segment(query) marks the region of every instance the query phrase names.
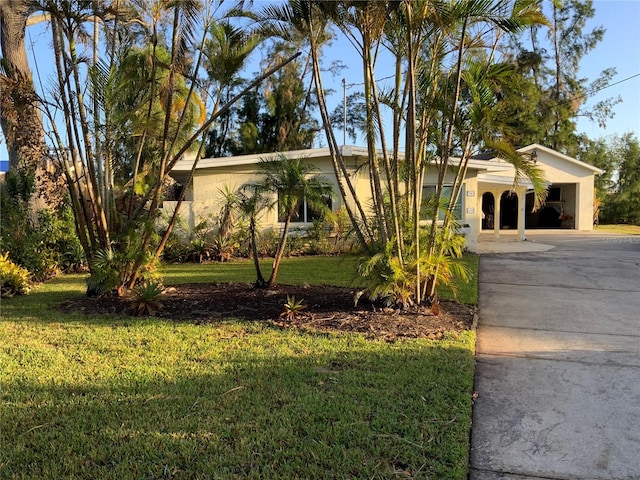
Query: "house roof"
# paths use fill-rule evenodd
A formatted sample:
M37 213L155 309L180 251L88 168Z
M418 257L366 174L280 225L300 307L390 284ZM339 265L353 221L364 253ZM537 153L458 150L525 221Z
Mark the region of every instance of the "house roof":
M533 144L516 150L521 153L530 153L534 151L541 151L556 157L564 161L578 166L591 171L597 174L602 174L603 170L593 166L585 162L581 161L552 149L539 144Z
M234 166L251 165L259 163L262 159L266 159L278 155L282 155L293 158L297 157L309 159L318 158L329 158L331 153L328 147L300 150L278 153L266 153L234 156L230 157L206 158L200 159L196 167L197 170L212 168L216 168ZM506 169L503 165L487 163L486 161L473 158L468 161L468 168L473 170L488 171L500 171ZM367 158L368 154L367 148L347 145L339 147L343 157L354 158ZM184 158L177 162L172 171L178 174L190 171L193 165L194 158ZM455 157L450 159L450 164L454 165L461 159Z
M310 159L330 158L331 151L328 147L300 150L278 153L264 153L229 157L207 158L200 159L196 167L197 170L221 168L235 166L248 166L257 164L263 159L272 158L277 155ZM467 168L478 172L478 178L482 181L486 181L494 183L505 183L502 176L491 175L513 171L513 165L493 155L483 154L469 158ZM535 151L545 153L564 162L577 166L595 174L601 174L603 170L549 148L538 144L532 144L516 150L521 153L529 154ZM172 176L179 181L185 181L193 165L194 158L183 158L173 167ZM368 155L368 148L344 145L339 148L344 158L365 160ZM450 163L453 167L461 160L454 157L450 159ZM509 181L513 183L512 177ZM525 181L524 185L528 186Z
M278 155L282 155L292 158L325 158L330 156L330 149L327 147L319 148L299 150L277 153L265 153L233 156L229 157L205 158L200 159L196 167L199 171L201 169L258 164L262 159L272 158ZM352 157L367 156L367 148L348 146L342 146L341 149L343 156ZM176 163L172 171L189 171L192 167L194 158L184 158Z

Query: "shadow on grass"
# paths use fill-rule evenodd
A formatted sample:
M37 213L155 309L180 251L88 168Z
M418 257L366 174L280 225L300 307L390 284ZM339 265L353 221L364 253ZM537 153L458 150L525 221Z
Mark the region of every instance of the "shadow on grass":
M124 479L153 478L246 478L269 479L304 478L431 478L466 479L473 368L472 349L444 343L402 342L392 345L346 338L327 346L311 335L288 336L267 337L249 351L230 345L226 354L224 345L215 356L206 350L186 351L177 360L153 358L158 353L141 344L127 363L118 363L118 344L102 351L91 347L74 359L67 359L76 369L56 378L56 366L49 366L52 378L31 378L27 375L2 379L1 460L4 478L79 478ZM268 343L290 340L290 352L285 355L277 354ZM234 341L220 336L216 342Z

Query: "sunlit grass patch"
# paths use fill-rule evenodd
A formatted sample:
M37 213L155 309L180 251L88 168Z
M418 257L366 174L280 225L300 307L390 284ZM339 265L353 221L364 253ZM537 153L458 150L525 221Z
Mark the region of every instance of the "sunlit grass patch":
M75 478L126 479L149 478L245 478L268 479L305 478L387 478L402 477L466 479L467 475L475 333L448 334L443 341L407 340L391 343L367 340L356 334L307 333L273 328L266 324L229 321L203 325L145 318L89 316L61 313L54 308L58 301L84 294L84 276L66 276L37 287L31 295L2 301L2 322L0 326L0 445L0 464L4 478ZM282 283L300 283L302 277L321 283L347 282L351 274L340 259L288 259L282 270ZM195 278L203 271L202 281L253 281L251 275L229 273L239 266L234 262L227 265L171 266L165 269L165 280ZM211 273L229 268L224 275L212 280Z
M640 235L640 225L614 224L610 225L602 224L595 227L595 231L602 233L612 233L619 234L636 235Z

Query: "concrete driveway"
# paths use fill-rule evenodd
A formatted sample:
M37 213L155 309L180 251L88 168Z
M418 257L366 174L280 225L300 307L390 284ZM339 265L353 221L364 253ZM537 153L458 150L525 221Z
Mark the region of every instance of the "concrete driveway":
M640 236L579 235L573 232L569 235L539 235L528 233L528 239L535 248L533 252L487 254L481 257L480 264L476 384L477 397L473 417L470 480L572 479L640 479ZM494 240L493 251L500 251Z

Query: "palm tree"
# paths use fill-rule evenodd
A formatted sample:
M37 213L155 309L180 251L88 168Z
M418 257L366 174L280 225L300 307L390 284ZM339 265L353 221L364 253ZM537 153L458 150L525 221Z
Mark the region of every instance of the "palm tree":
M446 19L446 42L442 45L453 54L454 66L450 71L443 70L441 74L444 78L440 93L439 112L440 132L436 146L438 157L436 168L438 177L434 202L437 206L440 202L445 178L450 171L457 172L452 189L455 196L459 195L473 141L486 141L490 136L499 137L503 132L492 123L486 101L493 99L489 86L500 68L494 68L494 53L502 33L515 33L529 26L546 22L537 0L478 2L474 0L465 0L454 4L438 6L438 17ZM506 137L502 136L501 142L492 142L500 146L506 160L514 162L518 176L529 173L540 196L543 189L539 181L540 171L516 153ZM441 252L442 244L437 241L440 236L438 224L438 213L435 209L431 217L431 225L426 247L428 258L438 258ZM455 141L462 150L462 157L459 165L450 165ZM438 276L436 271L427 276L428 292L433 297ZM466 75L469 95L465 98L462 94ZM480 65L466 62L472 58L483 60ZM450 215L446 215L444 225L446 229ZM449 204L451 208L454 203L453 197ZM472 65L471 69L464 70L467 65Z
M153 266L162 251L178 216L178 206L162 238L158 241L155 222L168 176L174 165L206 135L212 124L246 94L293 58L286 60L255 78L240 92L220 101L221 77L205 83L209 90L203 93L198 75L203 71L206 38L213 31L214 15L223 2L217 1L203 3L195 0L145 2L141 0L82 0L75 2L41 0L38 9L46 13L51 24L58 83L57 91L48 96L54 100L40 104L51 120L51 126L59 161L64 168L82 245L89 261L100 251L118 253L113 258L122 259L120 287L132 288L140 275ZM97 19L101 22L107 46L98 50L96 39L97 29L93 28L93 63L85 70L85 53L91 49L83 47L82 41L91 37L91 27ZM230 64L224 73L227 78L242 67L250 48L235 57L224 56ZM192 175L202 151L202 147L193 163ZM215 53L206 59L215 64ZM194 35L199 27L200 38Z
M321 70L321 50L331 37L328 29L330 20L335 17L335 2L319 2L308 0L289 0L287 3L265 7L255 15L261 34L268 37L276 37L297 45L302 39L307 43L317 102L328 144L337 185L342 197L345 201L344 205L352 224L355 233L362 247L368 251L374 237L374 231L357 194L348 169L334 134L327 105Z
M331 185L318 176L312 176L317 170L315 166L298 158L290 158L281 153L276 159L267 159L260 162L257 172L264 177L261 183L261 191L270 192L277 197L277 208L279 217L283 222L282 233L276 251L271 275L267 283L267 287L272 287L275 283L279 267L284 251L288 235L288 231L292 220L297 213L300 205L304 202L311 208L319 212L327 209L325 202L332 190Z
M486 107L469 105L480 97L463 96L463 74L467 59L478 51L487 51L485 68L494 63L492 38L499 38L499 32L515 32L524 27L544 20L536 0L521 0L433 2L428 0L406 0L399 2L362 1L346 1L331 2L327 9L333 21L347 37L363 60L363 76L367 117L366 133L369 152L369 169L377 231L381 233L378 245L383 256L391 256L384 261L408 272L404 277L413 281L413 302L422 303L426 283L432 288L441 276L437 266L426 268L424 259L442 259L441 251L447 247L441 240L448 237L438 222L438 209L433 208L429 235L425 236L420 225L423 181L428 172L437 176L435 205L440 205L445 179L453 175L455 181L452 190L459 195L473 141L483 140L476 132L501 134L490 121L490 116L476 115L472 124L467 114ZM396 59L395 84L390 91L381 93L373 74L378 51L386 47ZM381 108L383 102L390 106L394 115L392 157L387 155ZM451 161L454 153L463 150L463 160L459 165ZM405 179L406 189L397 188L398 176ZM519 166L527 168L526 159L514 159ZM382 154L376 154L377 141L382 145ZM406 152L401 163L398 153L402 148ZM404 139L399 138L401 129L405 131Z
M240 211L241 216L249 221L250 244L254 265L256 272L256 280L255 284L256 288L267 288L267 283L262 274L259 259L257 240L257 223L258 215L265 209L269 207L270 203L263 190L261 185L257 184L245 184L237 194L237 205Z

